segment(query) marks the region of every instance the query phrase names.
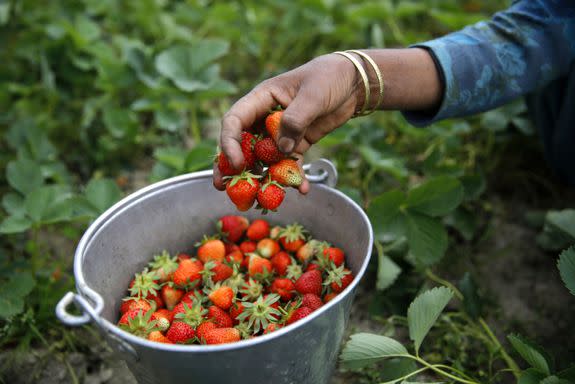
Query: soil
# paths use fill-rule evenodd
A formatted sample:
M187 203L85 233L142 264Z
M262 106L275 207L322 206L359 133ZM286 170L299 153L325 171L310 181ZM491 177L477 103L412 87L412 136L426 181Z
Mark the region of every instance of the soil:
M525 221L526 208L550 209L558 205L562 207L575 206L575 192L560 188L560 195L554 194L553 199L532 201L524 192L497 190L488 198L490 215L481 240L477 240L469 247L457 247L434 272L451 281L457 281L465 271L469 271L480 285L482 297L489 298L487 320L501 341L508 346L505 337L512 332L527 335L557 358L557 367L564 367L575 360L575 333L571 331L575 316L575 297L571 296L561 281L556 266L557 253L547 253L537 246L535 238L539 230L531 228ZM31 349L24 358L12 363L0 383L24 384L35 383L47 384L80 382L85 383L130 384L136 382L123 361L98 339L95 333L80 329L75 331L79 339L90 340L86 345L91 345L74 352L69 352L66 356L51 354L44 348ZM370 319L368 308L373 297L372 282L367 278L362 283L352 311L349 330L382 333L382 323ZM337 371L331 384L340 384L354 382L353 376ZM0 355L0 367L11 355L12 351L2 351ZM138 188L146 184L141 174L132 182ZM72 370L78 381L72 379Z

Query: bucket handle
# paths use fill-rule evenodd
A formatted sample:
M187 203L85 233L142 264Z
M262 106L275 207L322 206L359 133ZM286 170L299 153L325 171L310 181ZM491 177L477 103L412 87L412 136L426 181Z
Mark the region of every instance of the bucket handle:
M307 178L310 183L321 183L333 188L336 186L338 178L337 170L333 163L326 159L322 158L317 160L303 166Z
M96 292L87 286L82 287L82 292L94 303L94 307L81 295L69 291L58 303L56 307L56 316L65 324L71 326L78 326L86 324L92 321L98 322L100 314L104 308L104 302L102 297ZM67 307L73 303L82 311L82 315L72 315L67 311Z

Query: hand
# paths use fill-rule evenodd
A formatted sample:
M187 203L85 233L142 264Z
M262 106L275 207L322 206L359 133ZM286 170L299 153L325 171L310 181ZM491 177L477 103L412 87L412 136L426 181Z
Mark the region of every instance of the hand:
M347 121L354 113L363 95L358 92L358 78L354 65L346 58L336 54L328 54L314 59L298 68L262 82L250 92L235 103L222 119L222 128L220 138L221 149L236 169L242 168L243 158L240 145L241 132L264 118L275 106L280 105L285 109L282 116L278 146L282 152L297 157L301 167L304 154L310 146ZM217 166L214 166L214 186L220 190L226 189ZM306 179L299 189L300 193L308 193L309 183Z

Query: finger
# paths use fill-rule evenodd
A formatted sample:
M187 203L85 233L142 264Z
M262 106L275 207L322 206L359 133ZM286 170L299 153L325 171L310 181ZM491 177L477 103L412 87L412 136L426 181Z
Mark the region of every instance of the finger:
M293 100L288 106L283 113L280 124L280 133L278 141L278 147L285 153L291 153L305 135L306 128L324 112L325 105L321 93L317 88L303 85Z
M234 168L239 169L243 168L244 160L241 150L241 135L242 131L250 127L260 118L268 113L270 109L283 102L285 102L288 97L273 85L275 83L267 81L262 83L236 102L224 116L221 123L222 127L220 137L220 141L222 150L229 160Z
M215 188L222 191L225 190L225 184L222 177L218 167L216 163L214 163L213 176L213 184Z

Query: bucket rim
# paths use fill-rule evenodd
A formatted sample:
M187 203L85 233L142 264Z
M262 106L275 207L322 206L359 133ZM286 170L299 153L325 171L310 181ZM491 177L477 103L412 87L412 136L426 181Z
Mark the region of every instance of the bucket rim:
M317 188L327 191L336 195L354 208L368 228L367 254L349 286L333 299L301 320L270 333L253 338L232 343L216 345L191 345L158 343L141 338L121 329L117 325L98 315L94 322L100 327L122 339L140 347L172 352L183 352L206 353L236 350L252 347L283 336L317 318L337 305L355 290L365 273L371 258L374 238L372 225L365 211L352 199L337 189L323 184L313 184L311 188ZM143 197L165 187L195 180L211 178L213 173L211 169L177 176L163 180L142 188L130 194L119 201L98 217L88 228L80 240L76 249L74 257L74 275L78 292L85 297L91 298L94 292L98 293L86 283L83 275L82 268L86 248L92 238L105 223L114 215Z

